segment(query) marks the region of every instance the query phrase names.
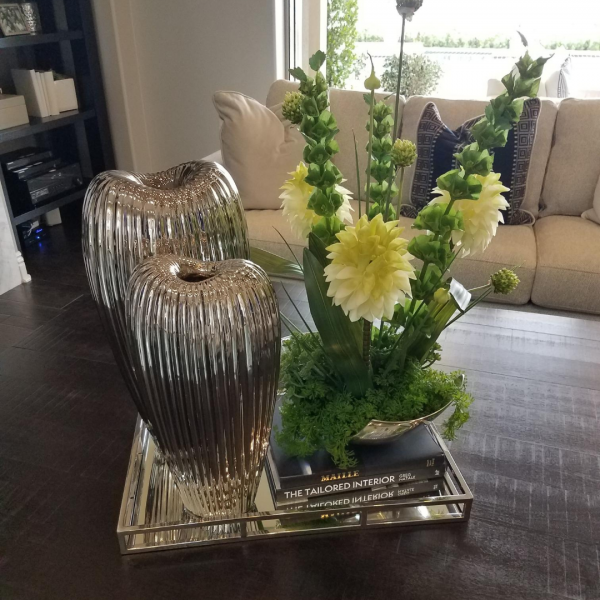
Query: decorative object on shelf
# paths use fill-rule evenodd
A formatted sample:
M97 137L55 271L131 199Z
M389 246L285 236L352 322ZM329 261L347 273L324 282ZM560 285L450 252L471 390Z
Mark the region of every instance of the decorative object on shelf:
M34 34L43 33L40 16L37 2L21 2L21 8L29 33Z
M200 517L240 517L252 508L262 473L263 462L268 445L277 393L281 341L279 310L276 294L266 273L255 264L244 260L206 262L169 255L149 258L134 270L128 287L126 310L129 348L137 378L139 411L163 455L174 478L186 509Z
M4 36L10 36L28 34L30 33L26 23L24 15L19 4L13 3L9 3L7 4L0 4L0 29Z
M290 72L300 83L302 115L299 128L305 139L304 162L284 185L283 206L292 222L307 217L308 247L304 249L302 265L309 307L317 331L301 332L291 320L284 318L292 336L283 345L281 383L285 396L281 409L282 423L276 439L288 455L305 457L325 448L338 468L347 469L357 464L351 443L371 441L389 442L408 429L409 425L433 417L447 408L451 413L444 424L443 435L451 440L469 417L468 408L472 400L459 373L449 374L430 368L441 358L438 340L443 331L491 293L511 293L519 280L508 268L492 276L481 286L468 291L450 276L450 269L456 258L483 252L492 240L508 204L501 193L508 191L493 171L494 149L506 146L509 132L523 113L525 97L536 97L545 59L532 60L527 53L518 62L515 69L503 79L505 92L491 101L483 116L471 129L472 140L455 154L456 168L438 176L432 200L419 211L411 227L421 232L408 242L396 218L397 175L416 158L413 146L396 138L399 122L385 102L375 102L375 91L381 86L373 68L365 83L368 112L368 160L364 202L359 189L357 222L348 226L343 208L348 196L338 190L343 176L331 160L340 148L334 139L338 125L330 110L327 86L320 69L326 56L318 51L309 61L314 77L297 68ZM271 272L290 270L290 261L269 256ZM287 200L293 189L293 207ZM375 430L386 421L378 436ZM298 97L292 99L296 110Z
M233 181L225 169L216 163L204 162L189 162L163 172L151 174L138 174L122 171L108 171L97 176L91 183L86 194L83 209L82 237L84 260L92 295L98 306L115 355L133 398L137 401L137 390L126 344L124 303L127 286L132 272L136 265L149 256L172 253L200 260L224 260L232 258L248 258L249 252L246 223L240 199Z
M29 119L27 111L24 97L20 95L4 94L0 88L0 130L27 124L29 123Z

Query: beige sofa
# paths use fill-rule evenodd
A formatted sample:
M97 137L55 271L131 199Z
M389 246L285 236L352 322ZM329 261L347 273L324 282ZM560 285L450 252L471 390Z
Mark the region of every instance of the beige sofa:
M517 267L521 283L516 292L507 297L490 296L491 300L516 304L531 302L544 307L600 314L600 225L582 218L581 214L592 206L595 188L600 176L600 100L565 99L559 103L549 99L543 99L523 207L538 217L534 226L502 226L484 254L456 261L452 268L453 275L468 288L486 283L491 273L503 267ZM348 181L344 185L356 195L357 189L353 137L354 130L361 150L366 145L367 133L365 129L366 107L360 91L331 90L331 108L341 129L337 137L341 151L334 160ZM416 141L417 124L426 101L434 100L446 124L453 128L468 119L483 113L486 101L432 99L419 96L401 100L402 120L402 137ZM247 210L246 215L252 245L286 256L289 252L276 230L282 233L299 257L305 242L293 236L280 210ZM267 98L267 106L274 107L282 102L285 92L297 88L294 83L284 80L273 83ZM405 203L409 198L413 172L411 168L406 176L403 193ZM401 218L407 238L419 233L411 229L412 219ZM361 152L361 172L365 172L365 153Z

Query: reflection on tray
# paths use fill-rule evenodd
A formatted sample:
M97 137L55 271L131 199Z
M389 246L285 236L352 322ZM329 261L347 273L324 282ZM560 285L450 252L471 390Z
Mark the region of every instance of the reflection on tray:
M138 419L121 511L118 532L122 553L130 553L259 538L276 534L287 535L333 530L341 530L380 525L405 525L468 520L472 495L443 443L450 467L437 494L426 497L408 497L379 500L340 507L303 508L298 506L280 507L275 505L266 477L262 477L257 496L255 511L239 519L200 519L186 511L167 467L142 421Z

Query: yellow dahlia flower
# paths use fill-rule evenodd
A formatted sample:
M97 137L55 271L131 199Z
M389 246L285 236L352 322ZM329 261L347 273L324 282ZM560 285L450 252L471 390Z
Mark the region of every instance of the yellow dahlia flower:
M314 188L305 182L308 170L304 163L300 162L296 170L289 174L293 176L280 188L283 192L279 197L282 201L283 215L287 217L294 235L301 239L306 238L315 224L321 219L313 210L308 208L308 201ZM353 209L350 204L351 192L342 186L336 185L336 190L343 196L343 202L335 215L343 222L352 224L353 219L351 213Z
M453 242L462 250L462 256L484 252L496 233L499 222L504 222L501 210L506 209L509 205L502 193L510 190L500 182L500 174L492 172L486 176L475 176L483 185L479 200L464 199L455 201L452 208L458 210L463 214L464 226L464 231L453 231ZM435 188L433 192L440 195L429 204L446 203L450 201L449 192Z
M339 242L328 247L328 257L332 262L325 269L326 280L329 284L328 296L333 298L333 303L341 307L352 322L363 318L371 322L382 317L392 319L395 305L411 293L410 279L415 279L414 268L409 261L413 258L407 251L408 241L400 236L404 228L398 227L398 221L383 222L383 215L379 214L370 222L367 215L363 216L354 227L349 227L337 234Z

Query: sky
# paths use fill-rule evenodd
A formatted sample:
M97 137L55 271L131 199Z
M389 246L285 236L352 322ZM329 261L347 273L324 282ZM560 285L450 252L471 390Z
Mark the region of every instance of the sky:
M415 15L412 22L407 24L407 34L414 35L420 33L439 36L444 36L448 33L468 38L483 38L497 36L510 39L518 29L531 41L543 42L558 41L575 41L589 39L600 40L600 0L424 0L423 6ZM359 15L358 30L381 35L388 41L395 41L399 36L401 20L397 13L395 0L359 0Z

